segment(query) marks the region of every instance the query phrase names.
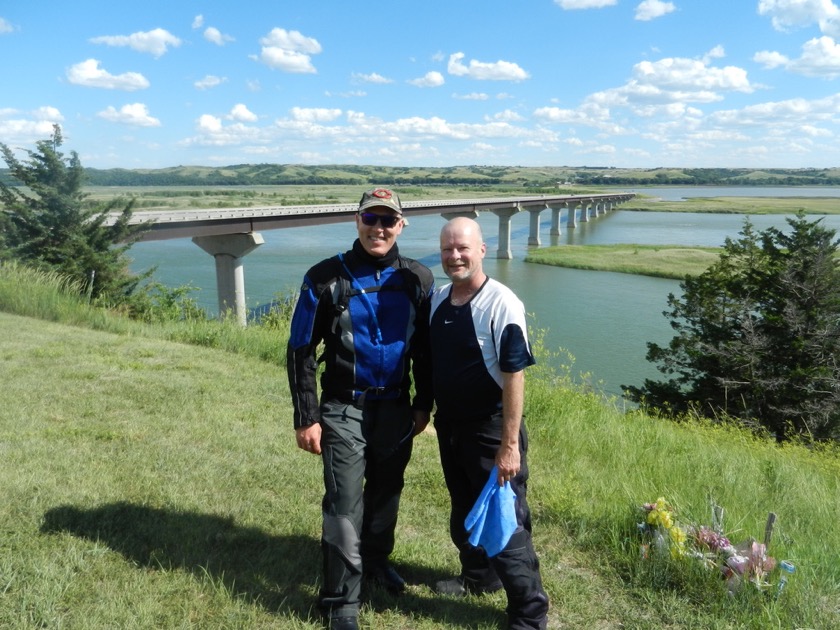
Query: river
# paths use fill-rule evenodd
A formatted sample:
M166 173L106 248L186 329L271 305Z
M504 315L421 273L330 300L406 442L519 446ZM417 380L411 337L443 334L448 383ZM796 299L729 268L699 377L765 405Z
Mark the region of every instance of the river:
M673 333L664 314L668 293L680 293L678 281L625 274L575 270L523 263L529 231L529 214L524 212L514 217L511 226L512 260L493 259L498 243L497 217L486 212L479 217L488 247L485 272L515 289L533 318L533 327L544 331L547 347L561 356L560 363L569 367L576 382L586 382L609 395L621 396L621 385L640 385L645 378L659 378L659 372L645 360L646 342L667 343ZM561 236L549 236L549 212L543 213L540 238L543 245L566 244L610 244L625 243L700 246L721 246L727 236L736 238L744 223L744 215L730 214L633 212L623 210L619 209L569 230L563 221ZM265 243L244 259L247 305L253 309L296 290L305 271L318 260L347 249L356 235L352 223L263 231ZM191 296L211 313L217 310L214 261L188 238L135 244L130 251L135 271L159 266L155 278L169 287L191 285L198 290ZM725 196L840 196L840 187L797 187L781 188L647 187L628 191L670 198ZM411 217L399 240L400 251L430 266L439 284L447 282L438 259L438 233L444 221L438 215ZM758 232L771 226L786 227L785 218L779 215L751 215L749 219ZM840 232L840 215L828 215L823 224ZM564 358L569 355L575 358L573 363Z

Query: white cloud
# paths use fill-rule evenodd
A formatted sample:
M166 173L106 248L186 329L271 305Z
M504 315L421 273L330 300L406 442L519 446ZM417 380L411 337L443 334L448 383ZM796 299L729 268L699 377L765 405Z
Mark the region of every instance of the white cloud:
M836 37L840 37L840 8L831 0L759 0L758 9L758 14L770 16L773 27L780 31L784 31L799 27L807 26L816 23L823 33Z
M224 125L221 119L208 114L197 120L198 135L183 141L183 146L241 146L243 151L263 154L265 147L283 145L283 151L298 154L315 151L313 143L321 141L330 144L330 162L339 154L344 160L357 161L388 157L392 159L416 154L418 158L431 155L437 151L432 143L439 141L458 141L481 142L496 139L515 139L521 142L533 141L556 142L556 134L544 129L533 131L502 121L493 121L482 124L452 123L440 117L409 117L390 121L368 116L358 111L347 111L345 123L331 124L342 114L342 110L295 108L290 111L290 117L275 120L271 125L263 127L249 127L241 125Z
M269 34L260 40L262 47L258 60L271 68L292 73L317 73L311 62L311 55L321 53L321 45L313 38L307 37L296 31L289 31L279 28L274 28Z
M13 108L0 108L0 137L14 153L18 151L18 146L30 145L51 135L53 131L53 124L64 122L64 117L57 108L50 106L43 106L28 112L22 112Z
M639 21L649 21L663 16L676 10L676 8L673 2L664 2L661 0L644 0L636 7L635 14L635 19Z
M0 17L0 35L10 33L15 30L11 23L4 19L5 18Z
M492 63L470 60L468 67L461 63L466 54L460 52L450 55L447 69L449 73L455 76L462 76L479 80L499 80L520 81L529 78L529 74L514 62L500 61Z
M256 122L258 119L257 115L253 113L243 104L239 103L233 107L228 115L229 119L241 122Z
M202 27L204 23L204 19L203 15L199 14L194 17L192 24L192 28L194 29L198 29Z
M604 154L611 155L616 153L616 147L612 145L608 144L599 144L601 145L596 145L583 152L585 153Z
M334 93L330 91L325 91L324 95L328 97L351 98L358 98L366 96L368 94L363 90L352 90L342 92Z
M514 111L509 109L505 110L497 113L492 116L485 116L485 121L499 121L516 122L524 120L524 119L521 115Z
M787 66L789 70L805 75L821 77L832 79L840 76L840 45L833 38L825 36L807 41L802 48L802 55L797 59L790 61Z
M150 84L142 74L134 72L129 72L118 75L113 75L99 67L100 61L92 58L71 66L67 71L67 77L70 83L87 87L94 87L108 89L116 89L131 91L148 88Z
M7 145L14 151L14 145L28 145L48 137L52 134L54 125L61 120L48 121L21 117L6 117L7 110L1 110L0 115L0 136ZM15 114L8 112L10 116Z
M804 134L811 137L822 137L826 138L834 136L834 133L827 129L806 124L799 127L800 131Z
M633 70L633 77L644 84L653 85L663 89L700 90L718 90L752 92L754 88L750 84L745 70L734 66L727 66L722 68L710 67L705 61L683 58L665 58L656 62L644 61L637 63Z
M457 100L468 100L485 101L489 99L489 96L485 93L480 93L472 92L474 93L462 94L452 94L453 98Z
M725 50L723 46L717 45L710 50L702 56L702 60L704 64L709 64L713 59L725 57Z
M350 78L356 82L379 84L388 84L393 83L393 80L385 77L377 73L364 74L360 73L353 73Z
M213 75L207 75L199 80L194 82L194 87L200 90L203 90L212 88L227 82L227 77L220 77Z
M833 122L840 113L840 94L835 94L826 98L810 100L802 98L796 98L773 102L767 102L748 106L738 110L722 110L711 114L709 118L715 122L738 127L759 125L766 126L793 125L799 128L803 120L808 120L811 125L819 121Z
M146 105L141 103L126 104L118 110L110 106L96 115L109 121L128 125L146 127L156 127L162 124L157 118L150 116Z
M840 45L833 38L826 36L812 39L802 45L802 55L796 59L791 59L781 53L773 51L760 51L754 55L753 60L761 64L767 69L784 68L791 72L808 76L832 79L840 77Z
M330 122L340 117L342 113L342 109L332 108L334 109L322 108L305 108L295 107L290 110L294 120L310 122Z
M32 112L32 117L37 120L41 121L58 122L65 120L63 116L57 108L50 106L42 106Z
M199 131L210 133L219 132L222 128L222 122L220 118L208 114L204 114L199 117L197 124Z
M137 32L127 36L120 35L95 37L88 40L92 43L118 47L128 47L138 52L149 53L157 58L165 54L170 46L177 47L181 45L181 40L164 29L158 28L145 32Z
M417 87L425 88L428 87L439 87L445 84L445 80L442 74L436 71L431 71L422 77L407 81L408 83Z
M565 10L584 9L597 9L616 5L618 0L555 0L555 3Z
M554 107L542 107L534 110L533 115L536 118L550 123L559 124L576 124L593 125L598 121L582 109L573 109Z
M204 32L203 37L208 41L217 45L222 46L229 42L235 41L234 37L221 33L216 27L208 27Z
M768 69L774 69L774 68L787 66L789 62L789 58L780 53L772 51L760 51L753 56L753 60Z
M310 56L302 53L274 47L264 47L258 59L271 68L291 73L312 74L318 73L312 64Z
M307 37L296 31L287 31L281 28L274 28L268 35L260 40L261 45L280 48L308 54L317 54L322 52L321 45L313 38Z

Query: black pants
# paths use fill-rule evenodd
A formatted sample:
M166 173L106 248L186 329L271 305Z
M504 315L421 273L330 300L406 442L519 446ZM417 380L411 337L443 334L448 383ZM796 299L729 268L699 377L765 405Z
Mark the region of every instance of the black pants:
M354 616L358 614L363 566L386 562L393 549L400 497L404 482L404 472L411 455L413 430L413 418L408 402L376 401L365 404L363 408L339 403L322 404L322 435L321 442L324 476L322 548L324 565L323 585L319 595L319 604L331 616Z
M507 546L495 557L489 559L482 548L470 545L464 524L466 517L478 498L495 463L495 457L501 442L502 420L500 413L482 421L459 424L457 419L453 421L438 415L435 420L443 472L451 500L450 537L458 550L464 578L477 587L491 588L501 584L505 589L508 599L507 612L511 629L545 628L547 623L548 599L542 586L538 560L531 541L531 517L527 502L527 433L523 422L519 435L521 468L510 484L516 496L517 528Z

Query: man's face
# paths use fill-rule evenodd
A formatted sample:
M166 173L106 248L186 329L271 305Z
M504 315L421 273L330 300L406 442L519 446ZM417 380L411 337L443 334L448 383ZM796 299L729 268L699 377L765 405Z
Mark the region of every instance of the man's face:
M470 280L476 273L480 273L482 269L482 261L486 252L486 246L475 232L469 229L447 229L441 235L441 264L446 275L454 282L465 282Z
M364 249L371 255L377 257L382 257L392 248L403 227L403 219L388 208L380 207L367 208L364 212L356 214L356 224L360 241ZM395 221L391 227L384 227L380 217L384 217L385 222ZM367 225L373 221L374 225Z

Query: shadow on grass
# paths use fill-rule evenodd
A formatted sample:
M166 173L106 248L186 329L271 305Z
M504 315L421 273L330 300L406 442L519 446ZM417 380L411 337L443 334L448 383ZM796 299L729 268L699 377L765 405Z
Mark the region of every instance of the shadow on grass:
M314 602L321 563L320 542L304 535L273 536L257 528L236 525L234 518L195 512L183 512L121 502L93 508L62 506L46 511L41 529L42 533L68 533L105 544L139 566L148 568L185 570L223 584L229 593L275 613L291 614L303 620L317 622L320 614ZM397 597L375 587L364 593L366 603L375 611L393 611L431 619L465 628L489 627L502 620L501 611L490 602L439 598L422 585L429 585L446 576L422 566L405 565L396 567L410 584L407 592Z

